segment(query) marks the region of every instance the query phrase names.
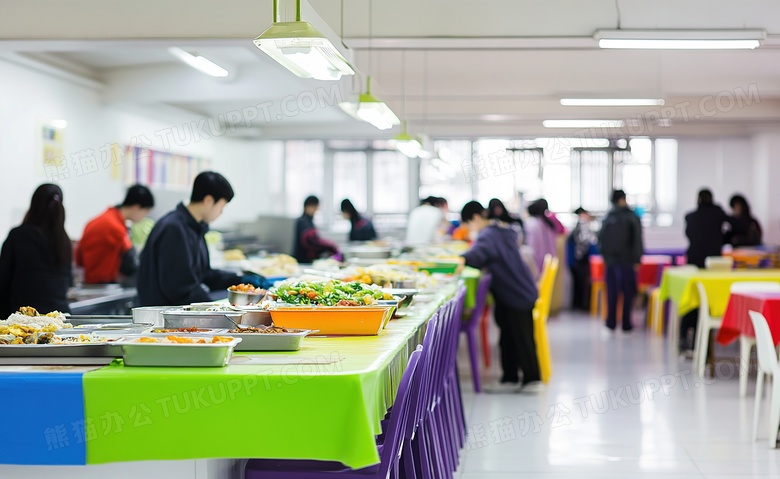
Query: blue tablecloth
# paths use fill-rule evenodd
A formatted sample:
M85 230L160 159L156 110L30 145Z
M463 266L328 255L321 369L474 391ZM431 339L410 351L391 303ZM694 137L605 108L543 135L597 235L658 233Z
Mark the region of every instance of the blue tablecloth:
M87 432L85 426L82 373L52 372L0 372L0 403L3 407L6 424L0 433L0 464L33 465L86 465L86 446Z

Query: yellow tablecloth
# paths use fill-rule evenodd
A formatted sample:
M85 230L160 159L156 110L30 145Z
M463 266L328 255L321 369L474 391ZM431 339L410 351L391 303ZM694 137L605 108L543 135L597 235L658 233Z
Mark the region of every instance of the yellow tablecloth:
M660 300L672 299L677 305L678 313L683 315L699 307L700 301L696 283L700 281L704 286L710 306L710 315L717 317L723 316L729 299L731 285L735 282L746 281L780 281L780 269L719 271L693 270L682 267L670 267L665 270L660 288Z

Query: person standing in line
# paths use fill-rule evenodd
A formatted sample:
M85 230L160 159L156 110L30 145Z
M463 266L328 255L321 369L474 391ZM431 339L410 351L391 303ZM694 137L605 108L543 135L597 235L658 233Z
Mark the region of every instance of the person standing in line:
M640 220L632 210L627 205L625 192L621 190L614 190L611 199L613 206L604 219L598 238L599 249L604 259L606 270L607 296L608 310L606 326L609 331L615 331L617 324L617 306L619 293L623 294L622 328L625 333L632 331L631 314L634 299L637 292L637 274L643 253L643 234Z
M138 259L129 234L126 222L138 223L146 217L154 205L154 198L148 187L141 185L134 185L129 188L121 205L109 207L106 211L88 223L75 250L76 264L84 268L84 284L112 283L120 281L120 275L124 279L133 277L137 271Z
M296 220L295 227L295 233L294 256L299 263L304 264L309 264L323 255L335 255L339 254L339 249L335 244L320 237L319 233L313 221L314 216L319 208L320 201L317 197L312 195L306 198L304 202L304 210L302 215Z
M10 231L0 253L0 319L4 319L24 306L34 307L41 314L57 311L64 313L70 312L67 292L72 282L72 245L64 226L65 216L62 191L59 186L52 184L43 184L38 187L33 194L29 210L25 215L21 225Z
M732 211L732 215L729 220L731 228L726 237L725 242L732 245L734 248L745 247L753 247L762 245L762 229L759 222L752 214L749 204L744 196L737 194L732 196L729 203Z
M593 217L588 211L581 207L573 212L578 216L578 223L569 235L568 242L570 246L568 258L573 280L573 293L572 308L588 312L590 299L590 257L598 242L598 238L591 228Z
M420 205L410 212L408 217L405 244L409 246L419 246L432 244L437 237L437 233L445 220L444 210L436 205L442 205L438 198L431 196L422 200Z
M137 285L139 301L142 306L165 306L186 305L196 302L207 302L226 296L226 288L241 283L249 283L259 287L263 279L259 275L249 274L241 276L231 272L212 269L205 237L210 224L220 217L224 208L234 197L234 191L226 178L219 173L207 171L198 174L194 181L189 204L180 203L156 223L141 254Z
M546 214L546 201L542 200L538 200L528 205L528 210L529 216L524 223L526 236L526 242L533 251L536 264L537 271L542 271L544 257L549 254L553 257L557 257L557 250L556 239L557 235L555 222Z
M371 221L365 218L357 211L355 207L349 199L344 199L341 203L341 211L344 218L350 221L351 227L349 238L350 241L370 241L377 238L377 234Z
M503 374L499 383L485 387L486 392L507 393L522 392L535 393L543 388L537 356L534 336L533 309L538 296L538 291L532 275L521 257L517 244L517 232L488 219L486 211L480 203L472 201L464 206L461 213L462 223L477 235L476 241L463 256L466 266L488 270L492 276L490 290L495 300L494 317L501 331L500 341L501 359ZM518 373L518 369L522 370L522 382Z

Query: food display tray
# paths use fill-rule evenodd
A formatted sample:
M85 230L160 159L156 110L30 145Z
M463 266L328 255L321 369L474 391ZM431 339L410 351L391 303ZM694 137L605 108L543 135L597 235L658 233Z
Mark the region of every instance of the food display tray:
M125 366L170 367L225 367L231 359L235 346L243 340L235 337L228 343L186 344L150 343L136 343L132 338L116 342L121 348ZM187 335L187 338L211 340L212 336L199 335Z
M101 342L103 343L65 344L61 345L45 344L0 345L0 358L24 358L45 357L49 358L68 357L121 357L121 350L115 346L118 343Z
M232 328L236 326L229 321L228 317L232 318L235 322L240 324L244 313L239 311L221 311L217 312L207 311L169 310L163 312L164 324L164 328L169 329L173 329L189 327L208 328Z
M236 333L226 332L219 335L235 337L243 340L236 346L235 351L296 351L300 349L303 338L314 332L310 330L291 330L294 332L288 333Z
M365 306L345 307L336 306L332 307L320 306L280 306L270 312L275 326L291 329L300 329L319 330L318 335L377 335L390 319L392 306L383 306Z

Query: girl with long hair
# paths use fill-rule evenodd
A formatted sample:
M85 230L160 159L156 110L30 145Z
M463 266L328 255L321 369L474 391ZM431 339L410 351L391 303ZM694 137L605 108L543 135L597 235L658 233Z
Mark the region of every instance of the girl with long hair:
M62 191L59 186L52 184L43 184L37 188L32 197L30 207L24 217L22 224L10 231L0 253L0 316L8 316L23 306L31 306L43 314L53 311L69 312L67 293L72 281L72 244L64 228L65 216Z
M341 203L341 211L344 218L349 220L351 224L351 229L349 237L349 241L368 241L376 239L377 235L373 225L370 220L363 218L349 199L344 199Z

